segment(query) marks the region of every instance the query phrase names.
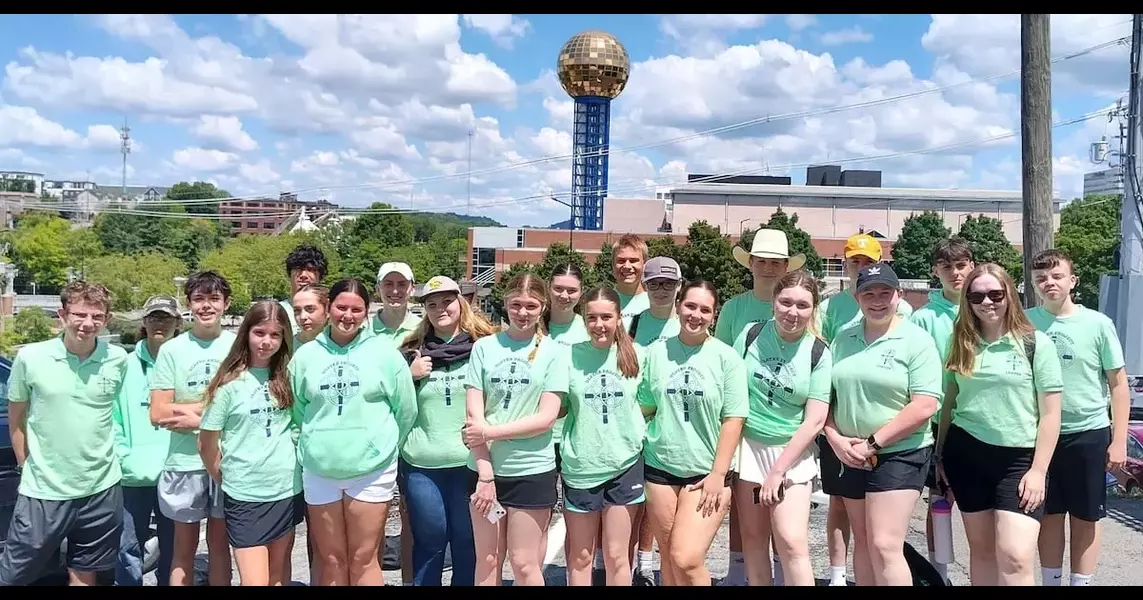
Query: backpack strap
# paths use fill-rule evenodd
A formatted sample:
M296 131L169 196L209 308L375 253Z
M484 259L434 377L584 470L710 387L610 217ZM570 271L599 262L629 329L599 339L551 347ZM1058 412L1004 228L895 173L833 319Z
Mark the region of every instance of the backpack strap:
M747 332L742 357L745 358L749 348L754 342L760 334L763 328L768 321L761 321L753 324Z
M642 312L633 316L631 323L628 329L628 336L634 341L637 330L639 322Z
M816 369L817 365L818 365L826 347L824 340L815 336L811 352L811 360L810 364L811 368L811 372Z

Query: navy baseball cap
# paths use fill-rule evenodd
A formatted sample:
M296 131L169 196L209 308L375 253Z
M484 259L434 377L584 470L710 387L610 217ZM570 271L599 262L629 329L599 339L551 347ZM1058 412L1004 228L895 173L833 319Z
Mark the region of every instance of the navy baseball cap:
M859 293L875 285L883 285L895 289L899 289L900 285L899 280L897 275L890 265L886 263L876 263L863 268L858 274L855 291Z

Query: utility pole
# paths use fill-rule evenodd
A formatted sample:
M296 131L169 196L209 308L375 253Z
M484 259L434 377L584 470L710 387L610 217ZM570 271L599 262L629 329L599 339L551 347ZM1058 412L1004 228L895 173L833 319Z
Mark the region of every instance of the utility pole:
M127 196L126 192L127 170L127 159L128 155L131 151L130 138L130 129L128 126L126 117L124 117L124 123L120 131L122 162L121 196L121 200L125 201Z
M1116 320L1118 332L1124 345L1127 374L1131 376L1143 376L1143 327L1139 326L1139 312L1143 307L1143 190L1141 186L1143 178L1143 153L1140 148L1142 131L1139 111L1143 108L1143 71L1141 57L1143 53L1143 15L1135 14L1133 18L1130 58L1130 80L1126 134L1126 153L1120 156L1124 187L1121 215L1120 276Z
M1035 306L1038 302L1034 292L1031 263L1036 254L1051 247L1053 242L1052 116L1051 89L1050 14L1021 14L1021 117L1023 217L1024 291L1024 303L1026 307Z

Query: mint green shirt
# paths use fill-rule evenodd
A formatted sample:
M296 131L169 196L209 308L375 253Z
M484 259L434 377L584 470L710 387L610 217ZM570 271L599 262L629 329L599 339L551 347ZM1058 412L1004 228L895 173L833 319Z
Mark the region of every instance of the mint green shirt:
M116 454L113 418L113 405L126 377L127 353L121 348L99 339L92 354L83 360L67 351L62 335L24 346L17 352L8 381L8 403L27 403L26 422L27 456L17 492L30 498L52 501L78 500L108 489L121 481L121 467Z
M196 404L202 401L204 392L236 339L236 335L224 329L215 339L209 341L201 340L190 331L178 335L161 346L151 378L151 390L174 390L174 404ZM189 433L171 432L169 448L163 470L175 472L190 472L204 470L205 466L198 451L198 430Z
M412 466L423 469L453 468L463 466L467 463L469 452L460 435L466 419L466 393L464 385L468 372L468 359L447 366L435 364L429 375L414 384L417 391L417 416L401 450L401 457Z
M588 333L582 316L576 314L570 323L560 325L554 324L549 324L548 333L551 338L567 348L583 341L587 341L591 338ZM558 418L552 430L554 444L561 444L562 434L565 424L566 418Z
M290 412L273 396L268 381L271 373L266 368L251 368L217 390L215 397L204 411L200 431L221 431L221 487L228 496L243 502L273 502L293 497L302 492L301 476L294 439L295 427Z
M810 400L830 404L832 358L828 349L824 349L816 366L811 370L814 335L807 331L798 342L788 342L780 336L774 321L770 318L745 354L745 366L748 380L749 414L743 430L746 438L767 446L785 446L804 421L806 403ZM749 326L735 342L734 350L739 356L743 353Z
M1078 305L1074 313L1066 317L1056 317L1040 306L1028 311L1028 317L1037 329L1047 334L1053 341L1060 359L1062 376L1069 384L1063 389L1061 434L1067 434L1106 428L1111 424L1108 412L1110 396L1106 372L1123 368L1125 363L1121 344L1113 322L1106 315Z
M388 328L381 320L379 310L371 319L367 328L375 336L384 339L395 348L399 348L407 336L414 331L422 320L407 309L405 317L401 324L395 329Z
M699 347L686 346L677 336L646 348L647 356L638 393L640 405L654 408L655 412L649 421L643 455L647 465L680 477L692 477L709 474L713 466L723 421L729 418L748 418L749 403L744 362L731 347L716 339L710 337Z
M536 345L534 337L523 341L512 340L505 331L479 339L473 347L464 386L483 393L486 422L491 425L510 423L536 414L539 408L541 393L548 392L564 395L568 390L570 351L547 336L543 336L533 359L529 361L529 357ZM546 473L555 469L554 443L550 429L532 437L493 441L490 445L490 454L494 475L516 477ZM475 460L469 455L468 468L476 469Z
M897 416L912 400L913 395L930 396L940 402L943 396L942 367L935 344L927 332L911 322L902 320L894 328L868 345L865 340L864 319L860 319L839 331L830 348L833 360L831 374L837 402L833 409L835 424L842 435L864 439L873 434ZM882 449L879 454L910 450L933 445L931 427L926 425L899 441Z
M634 315L639 314L650 308L649 298L646 292L641 292L633 296L629 296L617 291L620 302L621 315L624 328L629 328Z
M1036 330L1036 346L1034 364L1030 366L1023 343L1010 334L992 343L983 343L979 346L975 361L974 371L971 377L955 374L955 379L958 389L951 422L982 442L996 446L1034 449L1039 421L1039 394L1063 391L1059 356L1055 346L1046 334Z
M851 288L840 292L824 300L819 307L818 311L819 319L819 330L826 341L831 343L840 332L863 318L860 308ZM897 307L897 314L907 317L913 313L913 307L902 297L899 301Z
M286 299L279 302L279 306L284 310L288 318L290 326L290 332L285 336L289 343L292 352L297 346L297 341L296 336L301 331L294 312L291 299Z
M929 303L914 312L909 319L928 333L933 338L943 367L950 353L955 321L959 311L959 305L948 300L940 290L934 290L929 293ZM938 404L938 409L932 418L932 423L939 423L941 416L941 408ZM951 380L951 372L946 370L944 376L945 385Z
M724 303L717 317L714 336L728 346L733 345L738 336L748 327L750 323L762 322L772 317L772 303L759 300L752 290L747 290Z
M125 381L115 401L113 415L115 425L116 449L122 472L122 485L126 487L146 487L155 486L165 463L170 443L170 431L150 423L150 382L154 369L154 359L150 354L146 339L136 343L133 353L128 356Z
M645 347L676 336L680 333L681 326L677 315L673 315L665 320L654 317L649 309L640 314L635 333L634 342L636 346Z
M572 347L569 389L565 402L569 409L564 440L561 445L563 481L572 489L590 489L608 482L624 472L637 462L642 452L645 423L637 398L640 376L624 377L617 364L618 352L616 346L603 350L594 347L591 342L581 342ZM643 352L637 348L638 363L642 366Z
M289 365L291 385L294 395L293 418L302 427L297 450L302 469L328 479L349 480L389 468L397 458L398 452L417 417L416 393L408 364L388 338L370 335L364 328L344 347L332 341L328 327L311 342L302 345L294 355Z

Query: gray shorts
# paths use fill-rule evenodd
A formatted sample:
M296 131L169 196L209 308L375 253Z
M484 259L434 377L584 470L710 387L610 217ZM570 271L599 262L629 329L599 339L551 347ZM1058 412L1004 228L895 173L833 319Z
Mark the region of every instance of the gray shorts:
M160 511L163 515L177 523L195 524L207 518L224 519L223 494L219 484L204 470L185 472L162 471L158 483L158 502Z
M60 501L42 500L19 495L15 505L7 536L4 552L0 556L0 586L18 586L29 585L44 575L66 538L66 563L69 569L80 572L97 572L115 569L120 543L123 509L122 488L117 484L106 490L81 499Z

